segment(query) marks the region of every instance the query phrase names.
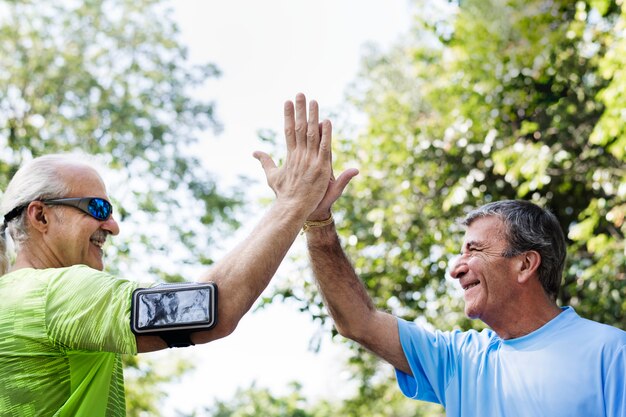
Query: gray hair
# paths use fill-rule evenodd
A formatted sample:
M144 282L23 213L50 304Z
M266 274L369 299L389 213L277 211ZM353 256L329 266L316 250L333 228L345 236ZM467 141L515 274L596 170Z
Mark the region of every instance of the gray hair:
M62 154L52 154L36 158L26 163L18 170L9 183L0 203L0 214L3 224L0 228L0 276L8 271L10 258L6 232L10 235L17 249L28 237L24 212L4 225L4 216L12 210L23 205L27 205L34 200L63 197L70 192L70 188L60 173L60 169L69 165L80 165L91 166L88 164L79 162L76 155Z
M463 221L464 226L468 226L477 219L487 217L494 216L502 220L505 226L505 236L508 247L503 256L511 257L526 251L533 250L538 252L541 257L541 263L538 270L539 280L546 293L555 301L561 284L566 255L566 243L564 234L556 217L553 213L530 202L521 200L504 200L484 205L470 212Z

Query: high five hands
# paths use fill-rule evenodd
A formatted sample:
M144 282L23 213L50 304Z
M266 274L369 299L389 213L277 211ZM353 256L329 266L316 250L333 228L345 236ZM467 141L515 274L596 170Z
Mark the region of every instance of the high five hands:
M305 210L307 220L315 221L327 219L330 215L332 205L339 197L352 178L359 173L356 169L347 169L335 179L332 167L332 126L329 120L319 121L319 104L313 100L309 103L308 117L305 94L298 93L294 103L288 100L284 106L284 127L287 150L286 162L278 168L270 156L260 151L253 152L254 157L259 160L264 170L268 184L276 194L278 200L290 200L300 209Z

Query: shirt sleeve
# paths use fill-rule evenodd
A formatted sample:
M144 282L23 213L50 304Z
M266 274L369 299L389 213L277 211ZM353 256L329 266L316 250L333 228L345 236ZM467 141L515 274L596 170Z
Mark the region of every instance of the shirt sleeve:
M398 318L399 334L403 350L412 372L412 376L396 369L396 374L399 386L404 395L410 398L444 404L443 391L440 386L444 383L443 367L438 367L433 357L441 354L432 352L446 342L433 333L428 331L422 327Z
M46 324L49 337L53 343L63 349L98 351L133 354L137 353L136 339L130 328L130 310L132 293L139 285L135 282L119 279L108 274L82 265L64 269L49 282L46 300Z
M396 369L396 374L399 386L404 395L410 398L446 405L446 389L450 380L457 371L459 356L467 339L468 333L457 331L449 332L431 331L413 323L398 318L400 339L403 350L412 372L413 376Z
M607 417L626 417L626 346L622 346L618 351L614 358L606 375L604 383L604 391L605 403L607 411Z

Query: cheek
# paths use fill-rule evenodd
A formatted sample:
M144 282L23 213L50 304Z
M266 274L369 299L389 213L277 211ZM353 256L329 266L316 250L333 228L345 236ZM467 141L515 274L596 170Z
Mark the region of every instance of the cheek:
M480 293L484 296L488 293L498 291L499 287L504 286L504 278L502 269L498 265L481 258L475 257L468 262L468 266L472 276L480 281Z
M484 272L488 270L488 265L485 261L484 259L475 256L468 260L467 265L470 270L471 271L475 274L479 274L479 277L483 275L485 273Z

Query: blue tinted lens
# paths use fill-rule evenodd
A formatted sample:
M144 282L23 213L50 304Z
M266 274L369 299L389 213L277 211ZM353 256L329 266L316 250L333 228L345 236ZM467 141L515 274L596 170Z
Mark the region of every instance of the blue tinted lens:
M111 204L107 201L103 199L97 198L92 198L88 205L88 209L90 214L95 218L99 220L107 220L111 216L112 212L112 208Z

